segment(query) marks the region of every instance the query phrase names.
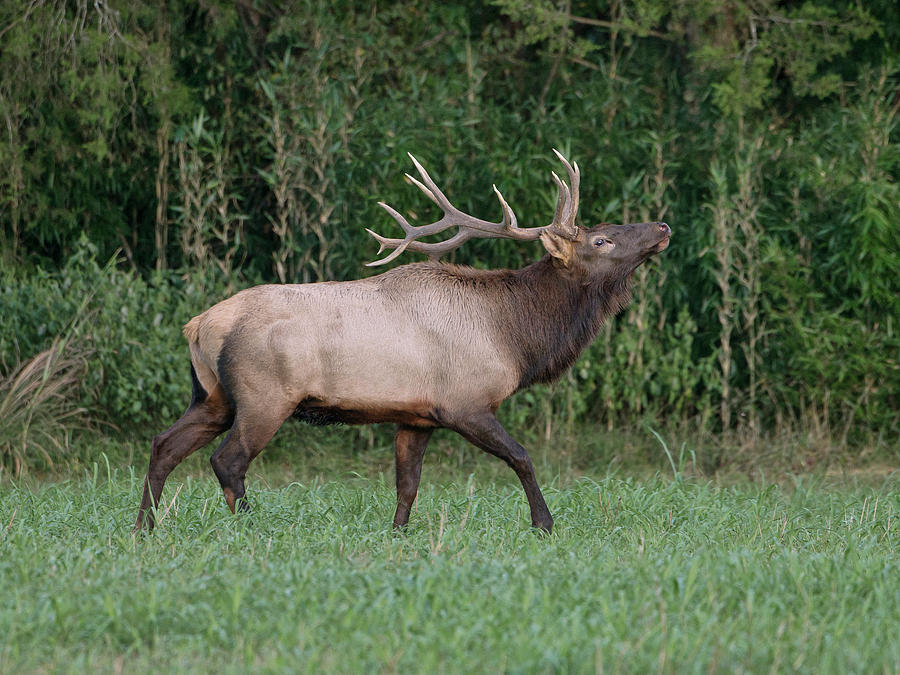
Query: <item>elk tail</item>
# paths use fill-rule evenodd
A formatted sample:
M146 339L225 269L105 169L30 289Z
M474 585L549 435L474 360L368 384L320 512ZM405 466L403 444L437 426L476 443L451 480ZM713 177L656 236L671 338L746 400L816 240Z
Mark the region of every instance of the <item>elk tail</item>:
M202 314L193 318L188 322L187 322L183 328L183 334L190 343L197 343L199 340L199 333Z
M191 368L192 391L191 406L197 405L205 400L217 385L218 379L214 371L206 364L200 345L200 330L204 315L202 314L191 319L183 328L183 333L189 344Z

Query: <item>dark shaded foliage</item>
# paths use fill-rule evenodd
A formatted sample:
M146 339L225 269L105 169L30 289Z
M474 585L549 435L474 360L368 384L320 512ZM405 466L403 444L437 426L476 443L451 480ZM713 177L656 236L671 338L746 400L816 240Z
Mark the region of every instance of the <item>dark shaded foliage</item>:
M122 3L118 11L83 1L43 0L0 8L0 161L0 231L4 277L0 354L6 370L42 349L66 326L83 295L92 291L99 311L90 337L96 348L82 396L99 417L126 427L161 426L185 406L190 383L179 326L218 294L261 280L306 281L360 277L376 249L362 227L390 222L375 203L382 198L412 217L426 218L420 199L401 185L409 150L426 163L461 210L496 218L490 184L500 186L524 225L545 224L553 213L552 146L579 161L583 171L582 222L667 220L676 234L661 269L640 276L636 303L581 359L561 387L522 394L508 412L524 424L553 419L613 422L646 414L698 420L706 427L764 429L821 417L853 441L897 437L900 402L898 224L900 216L897 73L899 46L893 3L777 2L582 2L344 3L220 2ZM538 246L506 242L472 242L453 257L480 267L519 267L537 258ZM101 265L119 250L118 263Z

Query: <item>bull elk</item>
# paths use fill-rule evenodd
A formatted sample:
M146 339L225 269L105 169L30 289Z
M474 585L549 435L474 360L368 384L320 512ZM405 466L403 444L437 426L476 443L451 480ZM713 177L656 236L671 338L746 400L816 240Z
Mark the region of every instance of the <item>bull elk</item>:
M397 210L380 203L405 231L403 239L385 238L367 229L390 254L368 265L383 265L408 250L430 255L431 261L404 265L377 276L356 281L257 286L241 291L188 321L183 332L189 343L193 392L188 411L167 430L154 438L135 531L146 521L151 529L166 477L186 456L228 431L210 460L230 510L246 509L244 478L249 466L289 416L314 424L390 422L397 425L395 444L397 506L392 526L405 528L418 487L425 448L435 428L450 428L479 448L503 460L515 471L527 495L533 527L550 532L553 520L538 485L529 453L505 431L494 415L502 402L520 389L557 379L595 337L603 321L623 308L630 299L629 281L638 266L669 244L670 226L660 222L582 227L575 224L579 201L579 169L554 150L568 173L568 184L552 173L559 193L554 217L548 226L519 228L515 214L495 186L503 215L500 223L478 219L455 208L415 158L411 158L422 179L405 176L442 210L444 216L430 225L412 226ZM475 237L541 241L547 253L537 262L519 270L480 270L437 262L436 258ZM427 244L420 239L456 227L450 239Z

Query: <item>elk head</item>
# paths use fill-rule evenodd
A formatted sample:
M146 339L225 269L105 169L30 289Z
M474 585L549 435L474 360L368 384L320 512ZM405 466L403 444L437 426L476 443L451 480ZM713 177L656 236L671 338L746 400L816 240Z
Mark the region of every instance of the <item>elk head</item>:
M668 245L671 231L667 223L657 222L620 225L604 223L591 228L577 228L575 237L571 239L562 237L551 231L542 233L541 241L554 260L554 264L566 275L584 279L587 283L596 278L627 277L650 256L665 249Z

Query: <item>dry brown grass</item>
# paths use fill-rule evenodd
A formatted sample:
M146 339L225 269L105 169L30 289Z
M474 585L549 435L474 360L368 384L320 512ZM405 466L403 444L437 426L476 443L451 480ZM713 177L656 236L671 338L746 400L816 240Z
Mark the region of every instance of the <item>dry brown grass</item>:
M62 336L57 336L48 348L12 368L8 374L0 377L0 453L0 467L20 474L25 468L42 464L51 468L55 459L66 455L72 430L88 427L87 410L79 405L79 389L90 352L89 348Z

